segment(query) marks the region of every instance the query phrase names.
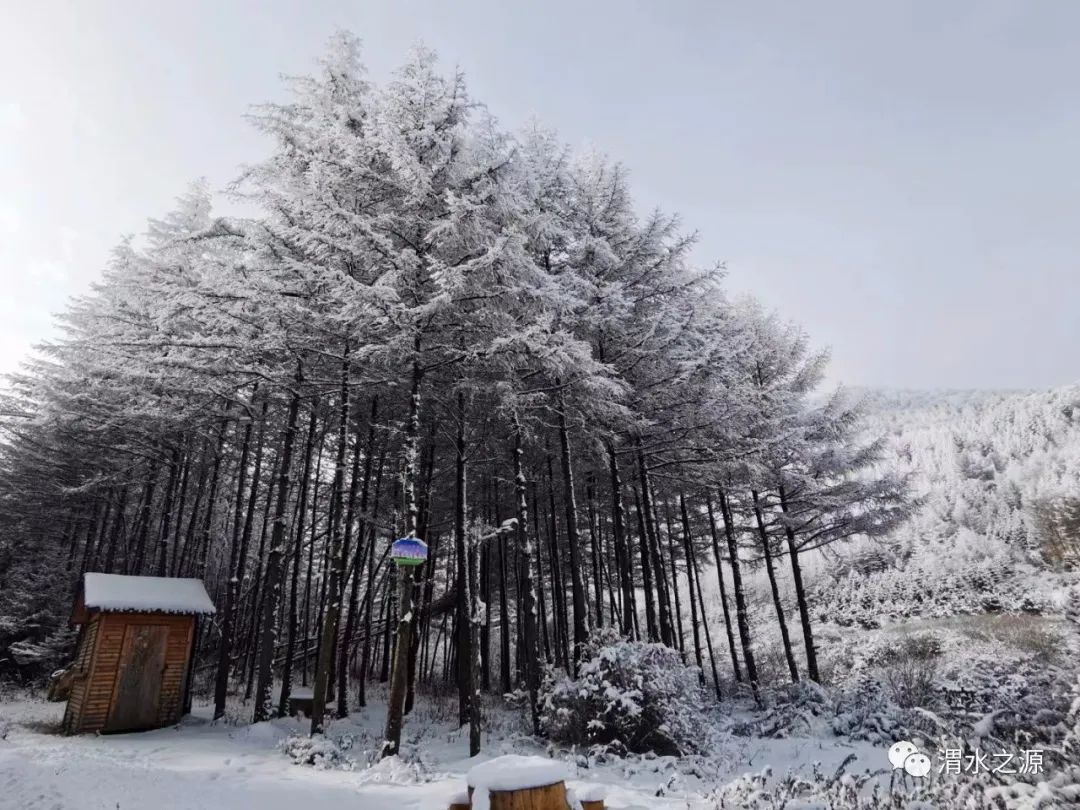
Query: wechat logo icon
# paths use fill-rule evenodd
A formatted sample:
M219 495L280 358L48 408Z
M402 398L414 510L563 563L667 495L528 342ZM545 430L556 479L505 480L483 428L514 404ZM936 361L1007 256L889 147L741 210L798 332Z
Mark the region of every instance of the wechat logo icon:
M931 761L929 757L921 752L912 742L904 740L895 743L889 750L888 757L894 769L902 769L908 774L917 778L925 778L931 771Z

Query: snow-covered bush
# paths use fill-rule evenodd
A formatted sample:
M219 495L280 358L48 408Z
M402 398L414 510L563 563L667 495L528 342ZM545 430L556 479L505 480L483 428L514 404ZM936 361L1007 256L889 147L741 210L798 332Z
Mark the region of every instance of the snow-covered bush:
M851 755L833 774L825 774L816 766L810 776L790 774L775 780L769 767L756 774L747 774L717 789L710 797L714 810L870 810L936 810L940 808L963 808L967 810L996 810L1012 806L995 800L985 781L963 778L947 781L928 780L923 784L912 785L894 777L887 786L879 782L871 788L869 784L875 774L868 772L857 774L846 773L846 768L855 757Z
M940 639L928 634L904 638L899 644L888 649L881 662L885 672L885 680L892 698L899 707L906 708L931 705L937 683L938 663L942 650Z
M356 764L345 754L344 747L337 742L321 734L310 736L298 734L293 734L280 742L279 746L295 764L312 766L320 770L333 769L352 770Z
M614 639L608 634L597 634L591 639L580 667L578 678L548 676L544 682L541 705L541 721L544 732L554 741L577 745L605 745L634 752L652 751L660 754L675 755L694 750L695 740L700 740L700 716L705 700L699 688L697 671L684 664L678 652L663 645Z

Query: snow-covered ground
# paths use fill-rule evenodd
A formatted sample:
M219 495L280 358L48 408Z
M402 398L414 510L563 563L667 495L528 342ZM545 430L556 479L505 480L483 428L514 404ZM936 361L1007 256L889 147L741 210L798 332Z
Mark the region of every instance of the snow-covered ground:
M40 810L216 809L317 810L348 807L369 810L446 810L451 797L465 786L465 773L476 763L504 753L548 754L522 731L517 716L508 710L491 711L491 731L481 757L468 759L467 729L459 732L451 721L451 702L426 701L408 718L402 758L369 765L385 717L379 705L332 724L327 735L338 742L345 756L354 763L352 769L295 764L282 745L292 734L306 734L306 723L286 719L252 725L211 725L208 706L199 706L179 727L135 734L62 737L57 732L64 706L22 698L0 704L0 807ZM556 753L574 774L569 786L600 783L606 787L608 808L713 808L708 793L733 778L771 765L776 771L809 770L816 761L829 771L853 753L858 758L849 769L887 769L886 749L876 745L812 738L761 740L721 735L716 751L704 759L638 758L591 764L566 752Z

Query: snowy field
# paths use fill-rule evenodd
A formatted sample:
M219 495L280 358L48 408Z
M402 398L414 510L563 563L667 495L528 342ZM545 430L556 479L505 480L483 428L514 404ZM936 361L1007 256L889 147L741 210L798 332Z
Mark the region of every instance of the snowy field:
M468 759L467 728L459 732L450 720L451 704L422 703L407 722L403 757L368 766L384 717L380 706L331 725L328 737L353 746L343 752L354 765L320 767L294 763L282 744L293 734L306 734L307 723L281 720L253 725L210 725L210 706L198 706L180 727L128 735L61 737L57 732L64 706L25 699L0 704L0 807L46 810L254 808L262 810L315 810L353 808L368 810L446 810L451 796L464 787L465 771L479 762L504 753L548 753L516 728L519 721L511 712L497 712L491 717L493 730L481 757ZM888 768L885 749L872 744L795 737L781 740L760 740L721 735L718 747L708 758L637 758L590 764L565 752L560 754L575 777L569 784L603 784L609 808L710 808L719 806L707 796L720 784L771 764L775 770L810 770L815 761L832 770L853 753L857 758L850 770Z

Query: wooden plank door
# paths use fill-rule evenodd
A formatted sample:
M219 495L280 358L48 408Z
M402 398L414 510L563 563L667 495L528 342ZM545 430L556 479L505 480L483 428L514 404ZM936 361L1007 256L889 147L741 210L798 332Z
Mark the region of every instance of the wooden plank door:
M109 714L104 730L111 732L140 730L158 726L159 705L169 629L167 625L127 625L125 632Z

